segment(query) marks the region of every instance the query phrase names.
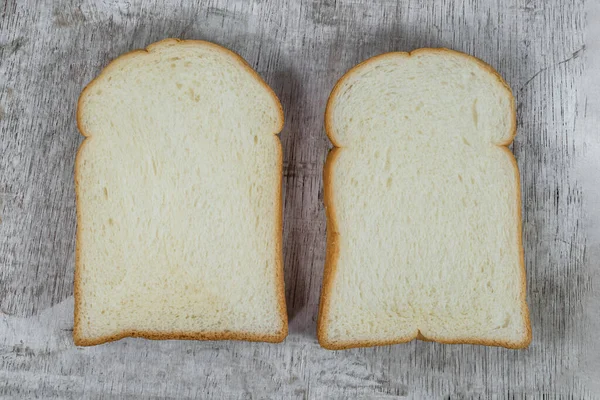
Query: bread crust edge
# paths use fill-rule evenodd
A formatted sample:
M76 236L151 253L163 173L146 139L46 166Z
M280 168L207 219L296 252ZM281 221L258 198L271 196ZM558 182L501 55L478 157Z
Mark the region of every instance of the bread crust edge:
M214 43L202 40L185 40L174 38L167 38L149 45L144 49L138 49L123 54L113 60L93 79L85 87L78 98L76 116L77 128L85 138L78 148L75 159L74 175L76 199L76 218L77 222L74 281L74 317L73 336L74 344L78 346L93 346L129 337L138 337L153 340L233 340L276 343L283 342L288 334L288 321L285 296L283 252L283 209L282 190L283 168L283 152L281 142L278 135L282 130L284 125L284 115L283 108L279 99L273 90L247 62L243 57L229 49ZM85 131L81 122L82 104L88 91L92 89L102 76L109 73L117 64L134 56L142 54L147 54L156 49L180 44L207 46L212 47L232 57L239 62L241 67L251 74L271 96L278 108L279 119L280 123L273 135L277 138L279 157L278 167L279 173L279 178L276 202L276 227L275 238L277 255L275 273L277 296L282 327L280 332L272 335L266 334L256 334L245 332L160 332L137 330L127 330L112 335L90 338L83 336L80 331L81 316L79 304L82 298L80 283L80 225L81 218L79 171L84 146L91 140L90 134Z
M325 112L325 130L328 137L334 146L330 151L325 164L323 173L324 189L324 204L326 209L327 237L326 254L323 280L317 325L317 337L320 345L324 348L330 350L341 350L362 347L382 346L406 343L414 340L429 341L447 344L472 344L504 347L510 349L522 349L528 347L532 339L532 334L529 310L526 299L527 290L525 261L522 234L522 205L520 175L517 163L513 153L508 147L516 137L516 115L515 100L510 87L498 72L491 66L480 59L465 53L445 48L422 48L407 52L388 52L370 58L356 65L346 72L336 83L328 99ZM507 91L510 99L511 113L511 120L510 137L496 145L506 152L514 169L516 186L518 245L520 254L521 296L521 304L526 334L521 341L517 342L471 338L460 339L456 340L423 336L419 330L414 335L379 341L375 340L337 342L328 340L326 333L327 329L327 317L330 306L330 295L333 288L333 282L337 269L337 261L339 257L338 236L335 208L333 201L332 172L336 159L343 148L336 139L334 135L331 108L336 99L338 91L347 79L360 69L371 63L382 58L402 56L408 57L420 53L449 53L463 57L475 62L482 68L494 76Z

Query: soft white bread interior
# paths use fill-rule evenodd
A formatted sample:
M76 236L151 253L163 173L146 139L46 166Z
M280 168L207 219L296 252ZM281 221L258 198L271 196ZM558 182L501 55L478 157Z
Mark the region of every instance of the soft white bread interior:
M199 41L182 41L171 39L152 44L145 50L129 53L112 62L82 93L78 107L78 126L86 138L79 151L76 162L77 207L78 213L74 340L78 345L91 345L128 336L140 336L156 339L228 339L282 341L287 334L282 264L281 178L282 152L277 134L283 127L282 108L275 94L239 56L217 45Z
M340 80L331 94L326 113L326 130L336 148L330 153L325 170L325 201L328 219L328 250L318 327L319 342L325 347L335 349L406 342L416 338L449 343L474 343L519 348L527 346L532 338L525 296L525 276L521 237L520 191L518 170L513 155L506 147L515 135L515 110L511 91L499 75L485 63L465 54L444 49L422 49L411 53L390 53L373 58L355 67Z

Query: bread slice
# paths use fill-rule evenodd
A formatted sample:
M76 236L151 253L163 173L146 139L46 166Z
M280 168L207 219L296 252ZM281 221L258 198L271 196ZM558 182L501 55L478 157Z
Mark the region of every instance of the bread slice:
M318 325L318 337L322 346L333 349L400 343L418 339L450 343L469 343L521 348L530 344L531 332L525 294L525 276L521 230L519 175L514 157L507 147L516 133L514 101L509 87L491 67L476 58L446 49L422 49L409 53L389 53L368 60L352 69L339 80L330 97L325 116L327 134L335 146L327 160L324 174L328 229L327 254Z
M282 150L277 134L283 127L282 108L275 94L242 58L226 49L207 42L168 39L118 58L84 89L79 100L77 117L79 129L86 138L78 152L75 169L78 219L75 282L75 317L73 334L76 345L93 345L130 336L139 336L152 339L227 339L280 342L287 334L282 263L282 209L281 200Z

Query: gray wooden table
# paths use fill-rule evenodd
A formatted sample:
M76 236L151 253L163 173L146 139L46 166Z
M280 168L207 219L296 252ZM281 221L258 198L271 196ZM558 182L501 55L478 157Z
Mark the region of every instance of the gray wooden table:
M111 0L30 1L4 0L0 3L0 396L11 398L386 398L549 398L600 399L600 4L591 0L447 0L439 1L297 0L271 1L217 0L203 2ZM133 338L92 348L76 348L72 340L75 211L73 173L75 152L81 140L75 125L75 105L80 91L114 57L166 37L195 38L217 42L241 54L269 83L282 101L287 122L281 136L284 149L284 238L286 292L291 333L283 345L231 342L149 341ZM325 218L322 200L322 168L329 146L322 123L326 100L336 80L349 68L368 57L387 51L444 46L470 53L492 64L513 87L518 109L518 133L513 148L521 171L528 292L534 339L528 350L518 351L477 346L413 342L403 345L335 352L322 350L316 342L315 327L325 252Z

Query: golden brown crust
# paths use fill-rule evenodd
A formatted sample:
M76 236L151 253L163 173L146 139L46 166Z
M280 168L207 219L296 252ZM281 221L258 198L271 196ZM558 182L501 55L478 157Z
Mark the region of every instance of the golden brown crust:
M282 217L283 209L282 198L283 154L280 140L277 136L283 128L284 122L284 115L282 106L278 98L272 89L260 76L241 56L230 50L213 43L199 40L184 40L169 38L149 45L146 49L135 50L122 55L111 62L83 90L78 100L76 117L78 129L85 138L78 150L75 162L75 181L77 220L74 285L74 324L73 335L74 343L79 346L91 346L121 339L127 337L139 337L155 340L175 339L180 340L235 340L269 342L275 343L284 341L288 333L288 320L286 311L283 266L283 251L282 247L283 227ZM195 45L212 47L231 56L258 81L272 97L278 108L280 124L273 134L277 137L279 156L278 168L279 172L279 183L276 200L277 216L275 239L277 244L276 277L277 293L282 329L277 335L262 335L243 332L160 332L129 330L114 335L90 339L81 336L80 329L81 318L79 307L81 300L81 293L79 276L81 267L80 262L80 250L81 246L80 235L81 208L80 203L79 168L83 148L90 139L90 134L84 130L81 122L82 102L89 90L98 82L100 77L106 74L120 62L134 56L146 54L157 49L175 45Z
M522 238L521 191L519 170L514 156L508 147L516 135L516 112L514 99L510 87L494 68L476 57L460 52L445 48L423 48L408 52L395 52L385 53L368 59L353 67L340 78L334 87L329 97L325 112L325 127L326 133L334 147L330 152L324 167L324 204L326 209L327 229L327 252L317 326L318 341L322 347L332 350L340 350L361 347L379 346L405 343L416 339L424 341L433 341L446 344L474 344L503 347L513 349L525 348L530 344L532 336L528 306L526 300L526 276ZM520 342L485 340L474 338L468 338L460 340L447 340L443 338L425 337L418 329L415 335L382 341L375 341L331 342L326 336L327 321L326 316L329 312L331 292L339 255L339 249L337 242L339 234L337 228L332 192L333 168L336 159L343 148L336 139L334 135L331 107L337 96L338 92L345 81L360 69L374 61L382 58L402 56L407 57L415 54L428 52L433 53L449 53L470 59L497 78L499 83L507 89L511 100L511 136L504 141L497 144L503 151L507 152L514 167L516 179L517 217L521 272L522 292L522 308L526 326L526 337Z
M287 326L286 328L286 335L258 335L240 332L159 332L132 330L124 331L118 334L89 339L74 335L74 343L78 346L92 346L122 339L128 337L136 337L154 340L233 340L259 342L263 342L278 343L282 342L287 334Z
M331 182L332 176L332 169L336 159L341 149L335 146L329 153L325 162L323 178L324 182L324 202L326 214L327 228L326 258L323 278L321 299L319 304L319 308L317 324L317 337L321 346L331 349L334 344L327 342L325 333L326 325L324 315L329 313L330 301L329 295L333 282L334 274L336 270L334 267L339 257L339 247L337 246L338 234L334 210L332 202L332 186Z

